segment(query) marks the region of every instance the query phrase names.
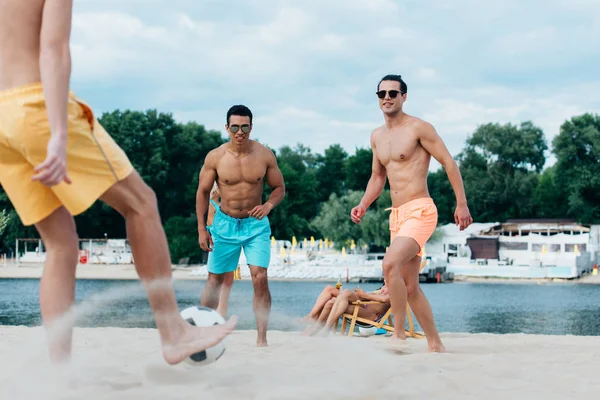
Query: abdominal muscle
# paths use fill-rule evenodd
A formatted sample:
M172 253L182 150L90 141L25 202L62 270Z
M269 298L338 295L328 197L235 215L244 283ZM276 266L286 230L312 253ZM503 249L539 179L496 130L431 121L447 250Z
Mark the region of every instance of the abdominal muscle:
M417 199L430 197L427 186L428 164L424 166L422 162L399 162L391 161L386 167L388 180L390 185L390 193L393 207L398 207L407 202Z
M262 181L260 185L254 184L250 184L245 182L229 186L229 185L219 183L221 194L221 211L234 218L245 218L249 216L248 213L255 207L262 204Z

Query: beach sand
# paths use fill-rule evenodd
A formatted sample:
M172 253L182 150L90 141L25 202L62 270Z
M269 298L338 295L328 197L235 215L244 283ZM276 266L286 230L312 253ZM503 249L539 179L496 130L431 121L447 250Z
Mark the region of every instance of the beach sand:
M394 354L385 349L386 337L352 338L333 336L322 338L308 338L300 336L299 332L269 331L270 348L255 348L256 331L236 331L227 340L226 354L214 364L202 368L184 365L168 366L161 359L157 332L153 329L77 328L75 332L74 358L70 369L66 371L50 368L45 352L44 331L39 327L28 328L0 326L0 398L89 399L233 399L422 399L597 399L600 392L600 337L521 335L461 334L442 334L449 354L431 354L426 352L426 340L409 339L410 349L408 354ZM64 387L68 377L71 387Z

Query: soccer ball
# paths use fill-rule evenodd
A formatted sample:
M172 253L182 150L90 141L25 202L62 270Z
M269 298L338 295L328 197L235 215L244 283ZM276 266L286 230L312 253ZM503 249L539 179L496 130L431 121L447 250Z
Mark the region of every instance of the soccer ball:
M181 311L182 318L192 325L206 327L225 323L224 319L216 310L202 306L192 306ZM221 342L214 346L192 355L185 359L185 363L197 366L202 365L207 365L215 362L223 355L226 349L225 340L222 340Z

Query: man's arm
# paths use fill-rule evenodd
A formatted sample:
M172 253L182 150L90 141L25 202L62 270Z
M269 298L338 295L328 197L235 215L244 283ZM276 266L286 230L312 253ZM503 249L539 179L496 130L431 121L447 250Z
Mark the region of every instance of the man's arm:
M446 172L455 194L457 207L455 214L455 223L460 226L461 230L467 227L472 223L472 219L468 210L466 197L462 177L458 165L451 155L441 138L431 124L424 122L422 126L418 129L419 135L419 140L424 149L442 165Z
M72 18L72 0L45 0L40 37L40 71L51 134L65 139L65 146L68 133L67 109L71 69L70 39Z
M271 210L277 206L285 197L285 184L283 176L279 167L275 156L271 150L267 149L267 162L266 181L268 185L272 190L269 197L269 198L265 204L269 206Z
M389 294L380 294L366 293L362 293L360 297L365 300L370 301L376 301L382 303L388 303L390 302L389 298Z
M216 167L216 155L215 150L211 150L206 157L199 175L199 182L196 197L196 211L198 222L198 232L206 231L206 221L205 217L208 207L210 194L217 176Z
M40 31L40 72L50 130L50 139L47 144L47 151L45 160L34 168L35 174L31 179L50 187L63 182L72 183L67 173L67 158L66 151L68 140L68 103L69 85L71 70L71 58L69 44L71 27L72 7L72 0L45 0Z
M370 139L372 151L372 173L363 196L360 203L366 210L379 196L382 192L385 186L386 178L386 170L377 157L375 139L375 130L371 135Z

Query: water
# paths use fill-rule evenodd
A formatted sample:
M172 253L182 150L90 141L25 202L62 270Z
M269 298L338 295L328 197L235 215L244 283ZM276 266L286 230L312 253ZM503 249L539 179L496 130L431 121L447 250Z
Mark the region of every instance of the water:
M555 334L590 335L600 335L600 285L587 285L571 283L525 284L452 283L437 285L422 285L423 290L431 303L438 328L442 332ZM108 290L126 291L131 296L101 305L92 313L78 320L77 326L92 327L155 327L148 301L138 281L95 280L77 280L76 301L80 302ZM319 293L327 283L319 282L293 282L271 281L270 285L273 302L270 329L287 331L301 329L294 319L307 314ZM0 325L15 325L36 326L41 324L38 300L39 281L35 279L0 279ZM237 329L256 329L252 308L252 285L250 281L235 281L230 299L229 312L240 317ZM178 300L181 309L198 303L204 281L178 281L175 286ZM379 284L361 284L362 288L367 291L378 289ZM348 288L355 288L357 284L344 284Z

